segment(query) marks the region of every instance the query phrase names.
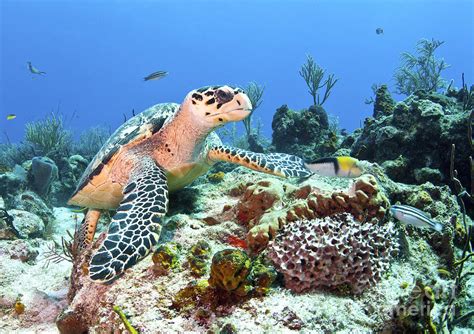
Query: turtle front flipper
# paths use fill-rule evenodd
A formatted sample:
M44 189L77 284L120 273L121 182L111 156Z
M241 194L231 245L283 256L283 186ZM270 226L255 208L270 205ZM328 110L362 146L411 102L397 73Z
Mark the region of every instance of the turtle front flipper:
M77 244L76 246L77 250L77 254L81 253L82 251L90 246L94 238L95 233L98 221L101 213L100 210L90 209L86 214L80 226L76 231L74 240Z
M241 165L254 170L282 177L295 178L304 178L314 174L306 168L305 163L302 159L296 156L282 153L272 153L268 154L256 153L237 148L221 145L217 146L211 147L208 153L208 159L212 162L224 161Z
M90 262L89 275L92 280L103 282L107 282L115 278L147 255L153 246L157 243L161 229L161 217L166 214L168 202L168 188L165 173L152 159L147 158L139 161L131 174L128 183L123 190L124 197L111 221L106 238Z

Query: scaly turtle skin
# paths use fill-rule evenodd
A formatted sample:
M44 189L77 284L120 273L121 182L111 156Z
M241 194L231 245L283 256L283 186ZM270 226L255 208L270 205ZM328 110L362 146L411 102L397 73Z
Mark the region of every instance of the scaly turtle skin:
M224 146L213 130L231 121L240 121L249 115L252 107L249 99L242 90L225 86L202 87L189 93L181 104L159 104L130 119L117 130L104 145L92 161L83 175L75 192L68 204L90 208L80 230L79 248L86 248L93 239L96 225L100 215L100 210L116 210L109 227L107 236L98 250L91 259L89 273L91 279L102 282L107 282L112 280L146 256L157 242L159 237L162 217L166 214L168 202L168 192L181 188L189 184L199 176L207 172L212 165L220 160L239 164L255 170L284 177L309 177L312 173L301 158L285 154L259 154L235 148Z

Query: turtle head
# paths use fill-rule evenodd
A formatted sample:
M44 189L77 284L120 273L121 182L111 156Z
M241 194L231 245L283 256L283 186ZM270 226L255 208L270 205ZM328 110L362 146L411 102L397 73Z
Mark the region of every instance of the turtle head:
M197 122L208 128L214 128L222 126L229 122L239 121L247 117L250 113L252 109L252 105L248 97L241 88L234 88L226 86L208 86L191 91L186 97L182 105L182 109L191 112Z

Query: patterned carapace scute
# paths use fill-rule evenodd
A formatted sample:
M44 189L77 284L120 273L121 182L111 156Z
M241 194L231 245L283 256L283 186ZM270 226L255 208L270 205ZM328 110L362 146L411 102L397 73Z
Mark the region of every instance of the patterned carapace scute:
M154 133L158 131L163 127L165 123L170 121L172 117L179 109L179 105L174 103L162 103L151 107L130 119L119 127L110 137L93 159L82 176L79 182L76 190L74 194L84 187L90 180L91 176L98 174L102 168L121 147L135 140L149 132Z
M379 225L376 219L362 223L357 221L349 214L339 214L322 219L302 220L287 224L277 237L270 243L268 255L275 265L278 271L284 275L285 286L295 292L301 292L319 288L339 289L344 291L348 288L355 294L360 294L368 287L376 283L384 272L389 268L390 261L399 246L394 238L394 228L392 224Z

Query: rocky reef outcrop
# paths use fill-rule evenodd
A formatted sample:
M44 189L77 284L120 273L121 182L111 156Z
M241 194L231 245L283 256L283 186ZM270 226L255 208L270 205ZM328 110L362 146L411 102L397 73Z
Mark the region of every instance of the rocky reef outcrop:
M381 86L376 93L373 117L367 118L362 129L357 131L353 136L354 142L351 147L351 155L360 159L380 163L386 171L387 175L395 181L420 184L428 181L438 185L449 182L450 171L450 156L452 143L456 145L455 165L458 166L459 177L464 184L469 184L471 170L468 157L473 154L470 135L471 131L471 109L464 109L463 101L459 99L456 90L450 90L446 95L419 91L400 102L395 103L388 92L385 86Z
M409 303L409 293L420 280L435 290L446 289L452 280L437 270L441 267L451 270L436 249L455 248L451 226L456 223L459 211L455 201L442 208L437 204L450 198L449 189L428 184L417 189L388 180L381 168L374 165L371 174L353 180L318 177L311 178L299 184L238 168L227 174L218 183L200 182L191 187L198 201L193 212L174 215L165 219L161 240L156 252L125 272L120 278L108 285L94 283L87 278L88 261L105 235L100 235L92 247L76 259L69 294L69 304L57 318L58 327L63 334L72 329L95 331L124 331L126 326L114 310L118 307L127 315L127 321L140 332L159 332L161 327L172 333L191 331L202 332L233 328L238 331L258 331L268 328L279 331L377 331L394 322L393 305ZM447 225L443 234L400 226L386 213L390 200L410 200L421 209L427 209ZM434 323L439 322L447 298L441 296L431 314ZM454 220L436 210L451 210L457 216ZM400 242L399 257L394 257L394 251ZM284 279L279 279L275 271L281 272ZM340 303L350 305L341 310ZM352 293L360 294L355 300Z
M283 104L276 112L273 117L272 124L273 133L272 136L272 145L275 151L297 155L308 160L315 160L319 158L331 155L337 150L339 139L337 129L330 125L327 113L322 106L314 105L306 109L299 111L293 111Z

